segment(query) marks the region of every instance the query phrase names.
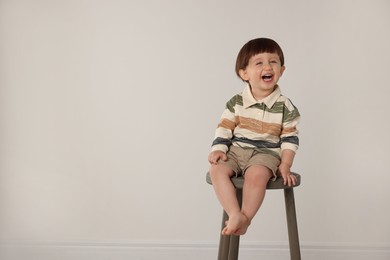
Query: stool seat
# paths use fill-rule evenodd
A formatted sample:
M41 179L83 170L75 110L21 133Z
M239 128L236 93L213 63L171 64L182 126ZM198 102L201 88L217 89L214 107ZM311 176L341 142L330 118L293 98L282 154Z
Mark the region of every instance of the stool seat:
M301 185L301 176L296 173L292 173L296 178L296 184L292 186L284 185L282 176L277 177L275 181L271 180L267 183L266 189L283 189L284 191L286 213L287 221L290 255L290 260L301 260L299 241L294 195L294 187ZM239 243L240 237L233 235L228 236L224 235L220 235L220 239L218 256L218 260L237 260L239 252ZM238 176L240 177L233 176L231 180L236 190L237 199L241 208L242 205L242 197L244 181L245 180L243 176ZM227 213L223 210L222 225L221 229L223 229L228 218ZM212 185L210 174L207 172L206 178L206 182Z
M275 181L271 180L269 181L267 185L267 189L280 189L293 188L299 186L301 182L301 177L300 175L296 173L292 173L296 178L296 184L291 186L284 185L282 177L278 176ZM244 179L243 175L238 177L234 176L231 178L233 185L234 185L236 189L243 189ZM212 183L211 178L209 173L207 173L206 178L206 182L212 185Z

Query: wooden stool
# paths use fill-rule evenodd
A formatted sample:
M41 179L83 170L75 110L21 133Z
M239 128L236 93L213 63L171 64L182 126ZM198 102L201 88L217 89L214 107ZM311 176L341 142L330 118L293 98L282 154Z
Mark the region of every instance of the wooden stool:
M293 173L296 177L297 181L295 185L291 187L283 185L283 178L279 177L274 181L269 181L267 185L267 189L283 189L284 191L285 203L287 220L288 234L289 238L290 258L292 260L301 260L296 214L294 196L293 188L299 186L301 182L301 178L299 174ZM224 235L220 235L220 240L218 256L218 260L238 260L239 245L239 241L240 237L233 235L228 236ZM242 204L242 190L244 181L244 177L232 177L232 182L236 189L238 201L241 208ZM229 218L224 210L223 212L222 227L223 229L225 225L225 221ZM212 184L211 179L208 172L206 178L207 183Z

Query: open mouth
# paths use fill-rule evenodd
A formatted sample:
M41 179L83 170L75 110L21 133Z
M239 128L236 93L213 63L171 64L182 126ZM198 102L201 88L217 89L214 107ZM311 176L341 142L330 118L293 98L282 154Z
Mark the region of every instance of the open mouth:
M268 81L272 80L273 75L271 74L266 74L262 76L262 78L264 81Z

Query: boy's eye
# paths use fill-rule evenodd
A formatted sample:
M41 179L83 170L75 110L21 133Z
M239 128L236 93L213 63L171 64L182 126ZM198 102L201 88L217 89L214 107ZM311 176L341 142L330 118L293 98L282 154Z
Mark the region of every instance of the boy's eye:
M255 64L257 65L262 65L263 63L262 62L258 62L258 63Z

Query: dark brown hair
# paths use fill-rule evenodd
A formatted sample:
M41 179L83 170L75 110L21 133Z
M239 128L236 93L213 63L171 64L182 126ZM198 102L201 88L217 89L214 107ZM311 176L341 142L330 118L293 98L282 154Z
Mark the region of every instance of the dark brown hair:
M246 68L249 62L249 59L253 56L260 53L274 53L278 54L282 67L284 64L284 57L283 52L281 48L278 43L271 39L265 38L258 38L249 41L242 47L238 54L236 61L236 65L235 67L236 73L240 79L239 71Z

